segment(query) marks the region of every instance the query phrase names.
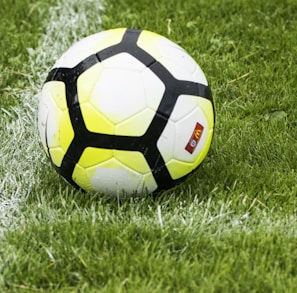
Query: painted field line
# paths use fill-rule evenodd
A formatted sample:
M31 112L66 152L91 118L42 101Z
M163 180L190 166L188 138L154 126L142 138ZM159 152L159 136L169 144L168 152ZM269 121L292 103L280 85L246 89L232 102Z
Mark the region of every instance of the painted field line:
M37 116L38 94L49 71L55 62L61 55L71 44L88 35L96 32L100 30L101 22L100 14L102 9L101 1L60 0L55 6L50 8L49 13L49 21L45 24L46 28L46 32L40 39L38 47L34 49L28 48L30 58L28 66L26 70L31 73L28 75L29 81L29 85L24 88L9 88L11 96L21 102L20 106L11 108L0 113L9 122L5 124L2 142L0 142L0 162L1 166L5 166L5 176L0 181L0 237L2 237L4 232L8 229L14 229L25 220L21 210L21 205L26 203L27 199L36 185L40 184L40 163L45 162L46 158L41 149L37 126Z

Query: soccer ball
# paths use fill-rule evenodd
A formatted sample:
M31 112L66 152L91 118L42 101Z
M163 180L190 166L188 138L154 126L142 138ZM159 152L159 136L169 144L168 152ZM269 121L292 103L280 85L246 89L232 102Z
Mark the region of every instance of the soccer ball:
M181 47L164 37L148 31L125 29L114 29L101 32L82 39L63 54L50 71L39 97L38 125L42 143L55 169L69 182L75 186L86 191L97 191L111 195L140 195L168 189L174 186L199 166L207 154L212 140L214 123L214 107L211 92L204 74L198 65Z

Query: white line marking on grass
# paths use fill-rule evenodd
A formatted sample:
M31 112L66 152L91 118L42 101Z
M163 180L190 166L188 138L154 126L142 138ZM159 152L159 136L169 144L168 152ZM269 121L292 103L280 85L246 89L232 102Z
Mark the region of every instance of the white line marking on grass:
M4 232L8 229L16 228L24 219L21 208L36 187L40 182L41 173L40 166L46 159L39 142L39 136L36 122L38 101L37 95L50 69L61 54L76 41L90 34L100 31L101 20L100 17L102 6L100 1L61 0L58 4L50 9L49 14L49 20L46 26L46 33L41 37L39 45L36 49L28 48L28 52L30 57L30 62L24 66L26 70L20 69L21 72L28 72L29 86L25 83L21 88L7 89L12 97L20 101L20 106L6 109L0 109L0 126L1 127L0 138L0 237L2 237Z
M159 224L161 228L162 230L164 226L163 223L162 214L160 205L158 205L157 208L158 218Z

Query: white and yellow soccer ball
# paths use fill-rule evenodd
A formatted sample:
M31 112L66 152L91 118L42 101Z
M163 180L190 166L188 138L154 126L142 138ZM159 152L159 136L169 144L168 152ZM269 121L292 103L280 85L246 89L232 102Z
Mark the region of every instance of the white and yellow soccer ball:
M51 70L43 86L39 100L38 125L43 146L57 172L73 185L86 191L97 191L111 195L125 195L153 193L173 187L199 166L207 154L212 140L214 124L214 107L211 92L204 74L195 61L180 46L160 35L145 30L113 29L94 34L81 40L64 53Z

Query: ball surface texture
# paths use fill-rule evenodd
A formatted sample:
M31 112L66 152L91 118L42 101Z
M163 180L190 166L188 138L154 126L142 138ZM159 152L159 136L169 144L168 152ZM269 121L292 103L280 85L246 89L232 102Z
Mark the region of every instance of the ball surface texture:
M204 74L192 57L181 47L164 37L148 31L124 29L112 29L95 34L81 40L64 53L51 70L44 84L39 98L38 125L42 143L46 152L57 172L73 185L86 191L97 191L114 196L135 194L140 195L168 189L174 186L199 166L207 154L212 140L214 124L214 107L211 92Z

